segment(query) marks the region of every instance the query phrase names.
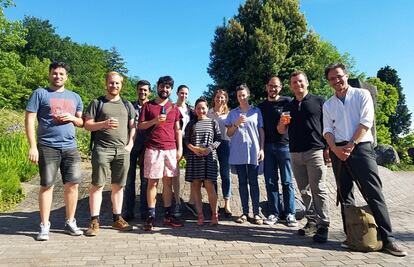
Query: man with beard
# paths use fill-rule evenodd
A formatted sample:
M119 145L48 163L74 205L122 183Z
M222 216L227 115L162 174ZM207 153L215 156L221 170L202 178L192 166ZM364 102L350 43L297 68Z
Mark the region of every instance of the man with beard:
M129 101L124 101L120 96L123 83L123 78L118 72L109 72L106 76L106 84L107 88L106 95L92 101L88 107L84 115L85 125L85 129L91 131L93 135L92 166L92 184L90 190L90 199L89 199L91 218L90 226L84 234L88 236L96 236L99 231L99 216L102 199L102 194L106 179L111 174L111 194L113 217L113 221L112 228L121 231L129 231L133 229L121 216L124 187L126 183L129 166L130 154L135 136L134 116L135 116L134 108Z
M144 171L143 158L145 149L144 147L144 143L146 139L146 130L137 130L133 148L130 155L130 163L124 195L124 209L123 218L127 221L134 219L136 196L135 186L136 176L136 168L138 163L140 171L140 212L141 220L145 220L147 216L147 193L146 195L147 187L147 179L144 178ZM132 103L135 109L136 117L135 115L136 129L142 109L143 105L147 102L151 91L150 82L146 80L139 80L136 86L137 100Z
M180 120L182 117L178 107L169 101L169 97L173 88L174 80L169 76L164 76L159 78L157 85L157 91L158 95L155 100L148 102L144 105L140 119L139 129L147 130L148 137L145 145L146 149L144 157L144 177L148 179L147 199L148 203L148 217L143 229L150 231L155 227L155 213L157 188L160 178L163 182L163 200L165 212L164 219L164 225L175 227L180 227L184 225L177 220L173 213L172 204L172 179L179 179L179 169L178 162L182 155L182 134L180 128Z
M291 160L289 152L289 141L287 133L281 134L275 131L284 107L291 101L291 97L280 96L279 94L282 89L282 84L279 77L274 76L270 78L266 85L267 99L258 105L262 113L264 122L265 140L264 155L265 153L264 164L264 175L266 184L268 213L268 217L264 222L265 224L272 225L276 223L282 218L286 218L286 222L289 227L294 227L298 225L295 216L295 192L292 181L292 175ZM283 211L279 198L279 174L280 174L283 196Z

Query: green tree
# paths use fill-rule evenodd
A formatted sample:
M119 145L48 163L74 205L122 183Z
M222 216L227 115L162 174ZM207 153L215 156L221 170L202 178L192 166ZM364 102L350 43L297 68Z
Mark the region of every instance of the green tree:
M116 47L111 47L107 53L107 61L108 71L115 71L125 76L128 72L128 70L125 66L125 61L117 50Z
M234 107L235 99L234 88L241 83L246 83L251 90L253 103L259 101L265 97L264 86L271 75L279 75L287 86L290 73L295 70L303 70L308 74L312 91L315 85L319 88L325 88L326 82L323 78L323 69L326 64L339 61L351 66L348 55L342 56L335 47L326 42L322 42L316 33L307 29L307 25L304 15L299 11L299 0L247 0L244 5L239 7L238 15L216 28L214 39L211 45L210 61L208 72L216 84L210 86L207 95L211 96L213 90L216 86L226 88L229 92L231 101ZM331 94L331 90L326 89L325 94Z
M398 99L398 92L396 88L382 81L378 78L374 77L369 79L366 81L377 87L377 106L375 111L376 123L377 137L378 143L385 144L391 144L391 134L389 129L387 125L391 116L395 113L395 109L397 105Z
M399 136L402 134L408 134L410 130L411 122L411 113L408 109L405 99L405 94L403 93L403 89L401 85L401 82L396 70L387 65L379 70L377 73L377 77L382 81L386 83L391 85L397 89L398 93L398 101L397 106L393 115L391 115L388 121L387 126L389 129L391 136L391 140L393 144L397 144L399 140Z

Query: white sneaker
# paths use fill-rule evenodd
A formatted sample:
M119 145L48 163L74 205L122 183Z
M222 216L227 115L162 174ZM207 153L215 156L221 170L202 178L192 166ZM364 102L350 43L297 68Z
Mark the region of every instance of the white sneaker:
M78 228L75 220L74 218L72 222L71 222L68 220L66 220L64 230L64 232L70 235L75 236L79 236L83 234L83 231Z
M269 225L273 225L277 223L278 222L278 218L275 215L271 214L272 215L268 215L270 216L264 220L264 224Z
M288 214L286 217L286 222L289 227L297 227L298 225L298 223L296 219L294 214Z
M50 223L49 221L47 225L43 225L43 223L40 224L40 230L36 238L37 241L45 241L49 240Z

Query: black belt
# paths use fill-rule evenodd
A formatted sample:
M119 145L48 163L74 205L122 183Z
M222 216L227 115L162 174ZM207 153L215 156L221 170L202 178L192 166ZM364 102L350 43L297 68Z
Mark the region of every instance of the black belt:
M344 146L350 142L348 141L341 141L343 142L338 142L334 144L337 146ZM356 145L359 145L369 143L371 142L367 141L365 142L361 142Z

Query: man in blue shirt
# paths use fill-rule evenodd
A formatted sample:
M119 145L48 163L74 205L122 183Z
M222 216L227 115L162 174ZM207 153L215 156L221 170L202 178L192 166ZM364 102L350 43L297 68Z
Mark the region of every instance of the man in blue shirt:
M51 208L54 184L57 176L58 169L60 169L64 186L64 197L66 208L66 215L65 232L71 235L79 236L83 232L76 226L76 221L74 217L76 209L78 197L78 185L81 180L81 161L75 138L75 127L83 127L82 115L83 105L79 95L66 89L64 85L68 77L67 75L68 67L64 62L52 62L49 67L49 78L50 84L49 88L38 88L32 94L26 108L25 123L26 133L29 144L29 160L39 164L40 179L39 206L41 222L39 232L36 239L40 241L45 241L49 239L49 234L50 224L49 219ZM35 125L36 117L38 121L37 141L35 135Z

